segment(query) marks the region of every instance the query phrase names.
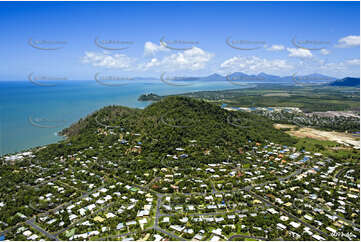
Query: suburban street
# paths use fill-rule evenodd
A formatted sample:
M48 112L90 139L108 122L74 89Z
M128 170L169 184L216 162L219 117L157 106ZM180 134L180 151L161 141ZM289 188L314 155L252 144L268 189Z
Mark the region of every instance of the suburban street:
M51 240L58 241L56 240L60 240L57 237L49 233L34 223L35 222L35 218L33 218L31 219L26 221L25 223L31 226L38 231L44 235Z
M193 193L183 193L183 195L199 195L204 196L208 194L223 194L232 192L233 193L243 190L247 192L267 205L273 207L307 227L318 233L327 237L330 235L303 221L302 220L261 196L252 191L256 187L264 186L273 182L273 180L259 184L249 185L243 188L238 189L234 189L231 191L217 191L212 181L211 184L212 191L209 193L201 193L197 192ZM152 193L157 196L156 210L154 226L143 231L147 231L153 229L177 240L184 240L184 239L174 234L159 227L159 219L166 216L170 217L176 215L176 213L167 214L163 214L159 211L162 204L162 197L173 194L164 194L156 192L150 189L151 184L158 181L161 177L156 177L145 186L135 184L131 185L144 191ZM58 235L84 221L90 216L90 214L76 221L70 225L52 234L39 227L35 222L35 217L26 221L26 224L28 224L48 238L52 240L58 240ZM227 214L227 209L223 212L200 213L186 214L191 217L200 216L215 216ZM276 178L280 181L285 181L302 173L306 168L299 168L288 176ZM74 203L74 201L70 201L55 208L39 214L47 214L56 212L65 207ZM229 238L229 240L237 238L249 238L259 240L266 240L267 238L244 235L234 235ZM81 195L78 200L82 199L103 188L105 186L101 186L91 191L86 192ZM124 237L133 233L132 231L128 233L111 236L104 238L100 238L100 240L104 240L114 238ZM113 204L109 204L99 209L91 215L93 215L106 209ZM339 218L355 226L359 226L336 215ZM239 210L233 210L232 212L237 214L243 212ZM57 179L52 177L51 181L55 181ZM326 212L330 212L321 208L319 208ZM338 174L345 169L339 170ZM115 178L122 180L119 176Z

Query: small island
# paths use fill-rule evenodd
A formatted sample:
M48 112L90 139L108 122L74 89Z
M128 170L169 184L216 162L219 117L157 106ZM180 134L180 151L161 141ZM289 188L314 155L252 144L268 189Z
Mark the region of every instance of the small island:
M156 95L158 94L151 93L149 94L142 94L138 99L138 101L158 101L162 99L162 96Z

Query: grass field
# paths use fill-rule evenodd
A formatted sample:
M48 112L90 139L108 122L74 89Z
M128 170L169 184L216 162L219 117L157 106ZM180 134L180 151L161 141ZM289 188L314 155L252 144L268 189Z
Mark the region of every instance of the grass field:
M214 102L221 104L225 103L230 106L237 107L297 107L306 112L343 111L359 111L360 107L360 99L359 88L347 87L313 86L300 87L296 86L272 85L260 85L254 88L237 89L218 91L205 91L193 93L186 93L181 95L185 96L199 98Z

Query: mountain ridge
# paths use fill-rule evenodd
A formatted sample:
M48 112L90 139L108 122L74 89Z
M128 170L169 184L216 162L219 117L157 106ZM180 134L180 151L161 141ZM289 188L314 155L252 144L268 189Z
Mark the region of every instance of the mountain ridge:
M258 82L281 83L299 82L312 83L320 83L331 82L337 80L337 78L317 73L314 73L306 75L294 75L284 76L272 75L262 72L255 74L247 74L243 72L234 72L227 75L222 75L215 73L205 76L198 76L180 77L172 79L171 82L204 82L219 81L242 82ZM136 79L141 80L146 80L146 78L137 77ZM153 77L148 80L153 80L160 79Z
M344 77L346 78L336 80L328 84L331 86L339 86L356 87L360 87L360 78L348 77Z

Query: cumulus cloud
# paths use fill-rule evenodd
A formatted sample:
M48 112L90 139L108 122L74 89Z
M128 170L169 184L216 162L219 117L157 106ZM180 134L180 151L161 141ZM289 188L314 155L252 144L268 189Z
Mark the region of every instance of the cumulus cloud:
M358 59L349 59L351 60L337 61L333 62L329 62L324 65L323 64L320 68L321 70L328 75L339 77L352 76L359 76L360 74L360 60Z
M119 69L129 69L136 60L135 59L123 54L112 54L105 52L101 53L93 52L85 52L85 54L82 58L82 62L87 64L91 64L92 66Z
M144 54L145 56L154 55L158 52L167 51L169 51L170 50L162 45L158 45L152 42L148 41L147 41L144 46Z
M263 58L253 56L249 58L239 56L235 56L225 61L220 65L221 69L226 70L233 72L238 71L253 73L266 72L273 72L286 71L294 67L290 64L285 61L287 60L278 59L270 60Z
M197 47L193 47L192 49L186 50L182 52L178 52L165 57L161 59L154 58L147 62L140 65L146 70L151 68L156 67L160 69L160 71L169 70L173 71L178 70L199 70L205 68L206 64L213 58L214 54L205 51Z
M160 64L160 63L158 59L156 58L152 58L151 60L145 63L141 64L140 63L140 68L142 68L142 67L147 70L153 67L161 65Z
M351 65L358 65L359 67L360 63L360 59L350 59L352 60L348 60L347 59L346 64Z
M140 61L135 58L132 58L124 54L115 54L108 52L85 52L85 55L81 59L83 63L90 64L96 67L102 67L116 69L121 69L125 71L147 71L147 70L163 72L166 71L175 71L179 70L184 71L193 71L200 70L206 67L207 63L214 57L214 54L203 50L197 47L192 48L181 52L177 52L170 55L165 56L161 58L154 57L149 60ZM155 50L153 45L147 45L152 47L148 48L148 50Z
M336 47L341 48L345 48L359 46L360 44L360 36L355 36L352 35L344 37L339 40L338 41L338 45L337 43Z
M313 56L310 50L306 49L298 48L287 48L288 53L289 51L289 56L294 57L311 57Z
M272 45L271 47L267 48L267 50L272 51L280 51L285 49L286 48L282 45Z
M331 52L329 50L325 49L321 49L320 52L322 55L327 55Z

